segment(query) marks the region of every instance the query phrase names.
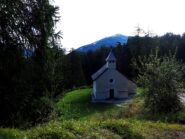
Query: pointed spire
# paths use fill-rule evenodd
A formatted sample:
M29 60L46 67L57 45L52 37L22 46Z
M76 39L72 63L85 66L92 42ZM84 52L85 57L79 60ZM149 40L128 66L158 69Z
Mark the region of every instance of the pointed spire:
M106 61L116 61L116 59L112 51L112 49L106 59Z

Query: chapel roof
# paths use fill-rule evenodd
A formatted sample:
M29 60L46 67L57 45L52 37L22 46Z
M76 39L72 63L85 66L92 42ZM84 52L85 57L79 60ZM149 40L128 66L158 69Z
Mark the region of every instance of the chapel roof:
M106 61L113 61L111 60L115 61L116 59L112 51L111 50L108 56L107 55Z
M96 72L90 77L94 80L95 80L99 77L106 71L108 70L108 68L106 64L103 66ZM112 51L112 49L106 59L106 61L115 61L116 59Z
M105 72L108 68L106 65L106 64L103 66L96 72L91 76L93 80L95 80Z

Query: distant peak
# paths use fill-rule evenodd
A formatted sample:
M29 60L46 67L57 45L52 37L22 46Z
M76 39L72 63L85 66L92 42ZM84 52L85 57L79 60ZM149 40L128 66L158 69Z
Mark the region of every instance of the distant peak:
M119 34L115 34L114 36L126 36L121 34L117 33Z
M102 47L102 46L107 47L115 47L118 41L119 42L122 44L126 44L128 39L128 37L124 35L118 33L118 34L113 35L111 36L105 37L90 44L82 46L75 50L78 51L83 52L94 51Z

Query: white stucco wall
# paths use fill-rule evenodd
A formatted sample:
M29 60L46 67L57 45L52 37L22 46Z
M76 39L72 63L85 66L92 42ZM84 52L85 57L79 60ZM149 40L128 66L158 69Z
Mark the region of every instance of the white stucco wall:
M95 98L96 96L96 82L94 80L93 85L93 94Z
M109 69L103 73L95 82L94 80L93 87L94 95L96 99L108 99L110 96L110 89L114 89L114 97L117 98L127 98L129 94L127 93L132 92L136 91L135 90L135 87L133 83L130 81L124 76L116 70L114 69ZM111 83L110 84L110 79L111 79L115 80Z

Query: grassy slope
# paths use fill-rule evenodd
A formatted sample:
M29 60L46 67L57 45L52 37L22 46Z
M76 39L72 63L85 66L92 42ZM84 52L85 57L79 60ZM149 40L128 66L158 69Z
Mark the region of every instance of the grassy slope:
M91 97L90 95L91 89L89 88L86 89L82 89L76 90L66 94L64 98L58 102L56 106L58 111L61 115L61 119L66 119L64 120L70 119L87 120L95 118L99 118L105 114L110 114L115 112L113 111L117 111L123 109L112 105L99 104L91 103Z
M56 108L59 114L59 118L54 121L41 125L25 131L23 131L16 129L0 129L0 139L4 137L12 139L30 138L31 139L57 139L62 138L66 139L81 138L92 138L111 139L131 138L135 139L140 138L172 138L185 137L184 135L185 127L178 124L166 123L154 120L148 120L147 116L143 116L141 108L143 103L140 97L136 97L131 104L114 105L110 105L96 104L90 103L90 95L91 89L87 88L73 91L66 94L63 99L59 99L59 100L56 104Z

